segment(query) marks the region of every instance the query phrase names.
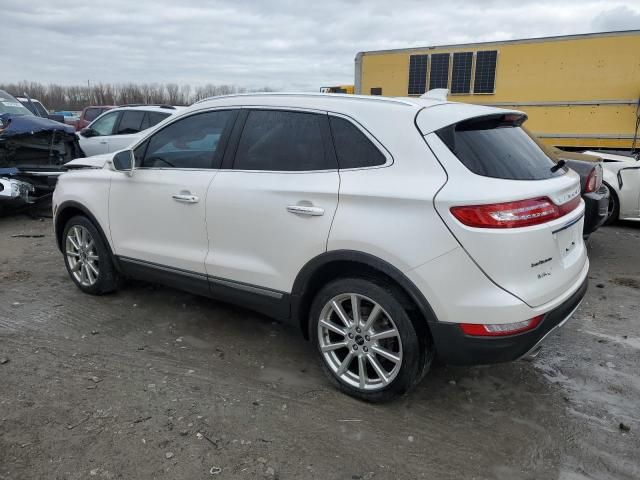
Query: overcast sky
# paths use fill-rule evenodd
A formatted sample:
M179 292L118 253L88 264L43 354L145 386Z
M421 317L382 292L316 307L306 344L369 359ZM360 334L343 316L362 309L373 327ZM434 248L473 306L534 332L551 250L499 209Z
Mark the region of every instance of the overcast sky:
M353 83L355 53L359 51L632 29L640 29L640 0L569 0L559 1L537 0L439 0L345 0L305 1L269 0L114 0L99 2L35 0L17 1L0 0L0 82L25 80L69 84L92 82L158 82L231 84L250 88L271 87L276 89L317 91L320 86Z

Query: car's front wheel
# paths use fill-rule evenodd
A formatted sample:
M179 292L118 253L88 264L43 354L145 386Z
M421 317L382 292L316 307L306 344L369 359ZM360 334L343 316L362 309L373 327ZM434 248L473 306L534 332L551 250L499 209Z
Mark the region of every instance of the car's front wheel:
M85 293L96 295L107 293L116 289L118 284L118 277L112 261L110 252L102 239L102 237L92 222L84 216L75 216L66 223L63 233L62 244L66 268L73 282Z
M426 343L420 340L416 328L406 310L395 295L394 289L384 284L357 278L337 280L328 284L317 294L310 311L310 335L314 342L321 358L323 369L336 386L347 394L368 401L386 401L407 391L416 384L428 367L432 356L425 351Z

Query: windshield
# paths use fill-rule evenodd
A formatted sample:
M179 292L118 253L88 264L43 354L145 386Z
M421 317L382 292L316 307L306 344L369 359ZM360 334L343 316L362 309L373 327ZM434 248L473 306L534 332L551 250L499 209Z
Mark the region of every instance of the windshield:
M7 114L5 113L20 115L32 115L32 113L26 108L16 99L12 96L5 92L0 89L0 114Z

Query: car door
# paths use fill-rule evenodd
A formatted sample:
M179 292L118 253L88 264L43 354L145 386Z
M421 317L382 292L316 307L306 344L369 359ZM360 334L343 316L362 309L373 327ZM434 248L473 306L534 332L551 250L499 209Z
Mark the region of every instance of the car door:
M208 247L207 231L205 225L205 212L207 189L218 171L226 139L238 112L231 110L215 110L182 117L160 129L135 148L136 166L131 176L119 172L113 175L109 199L109 213L110 231L115 252L123 263L133 264L150 269L160 269L170 275L198 283L198 279L208 292L204 263Z
M94 121L89 127L92 136L87 137L82 133L80 133L79 142L82 150L86 156L90 156L109 153L109 141L112 135L121 113L120 111L115 111L106 113Z
M636 219L640 218L640 163L634 162L626 162L624 166L618 171L618 176L615 180L619 186L621 181L622 185L619 190L620 200L620 218Z
M232 168L222 168L210 185L207 200L207 225L210 247L206 262L207 272L210 276L212 292L232 288L276 296L291 290L295 277L305 263L326 251L327 239L338 201L339 178L335 156L331 143L326 113L272 109L245 109L237 122L234 138L244 120L236 145ZM225 158L225 166L231 167L228 154Z

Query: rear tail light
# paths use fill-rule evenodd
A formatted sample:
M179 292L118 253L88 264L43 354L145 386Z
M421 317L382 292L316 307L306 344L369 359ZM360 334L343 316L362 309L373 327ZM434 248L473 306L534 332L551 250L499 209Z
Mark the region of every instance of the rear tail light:
M451 207L451 214L465 225L478 228L512 228L523 227L541 224L564 216L579 206L581 198L578 196L561 205L556 205L547 197L493 204L467 206Z
M602 185L602 167L600 164L596 164L589 174L586 181L585 192L587 193L594 192L600 189Z
M469 324L465 323L459 324L460 328L466 335L475 336L487 336L491 337L512 335L525 332L534 329L540 324L544 317L541 315L524 321L506 324Z

